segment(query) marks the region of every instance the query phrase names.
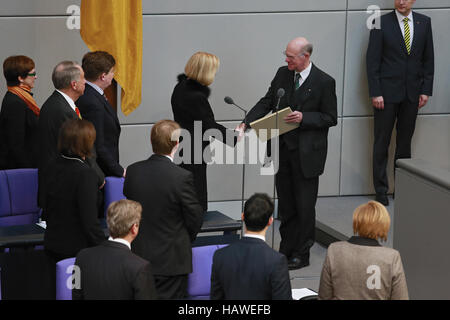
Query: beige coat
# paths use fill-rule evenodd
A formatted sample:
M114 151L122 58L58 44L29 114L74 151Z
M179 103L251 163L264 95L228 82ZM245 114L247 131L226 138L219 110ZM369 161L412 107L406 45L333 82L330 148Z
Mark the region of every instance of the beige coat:
M329 246L326 258L321 275L319 291L319 299L360 300L371 300L375 299L392 300L409 299L406 280L399 252L390 248L381 247L376 240L357 237L353 237L348 241L343 241L334 243Z

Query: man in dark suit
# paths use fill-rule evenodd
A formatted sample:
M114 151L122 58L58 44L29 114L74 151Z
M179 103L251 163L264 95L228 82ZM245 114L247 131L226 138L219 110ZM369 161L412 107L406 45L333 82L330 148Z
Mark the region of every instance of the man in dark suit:
M59 132L62 125L66 120L71 119L81 118L80 113L74 102L84 93L85 85L84 73L81 67L76 62L70 61L63 61L55 66L52 75L52 79L55 89L51 96L46 100L41 109L38 126L38 142L39 146L38 163L38 177L39 181L38 198L38 205L43 208L42 189L42 176L46 170L51 170L50 164L57 158L58 154L57 144ZM104 174L98 166L94 157L85 160L95 171L98 177L98 184L100 188L104 185ZM45 212L43 212L42 220L45 220Z
M97 133L96 138L95 145L97 156L97 162L100 167L106 176L116 176L120 177L125 176L125 170L119 163L119 138L121 129L117 114L106 98L104 90L110 86L114 76L115 58L107 52L101 51L96 51L85 54L82 61L82 67L85 73L86 83L84 94L75 102L80 110L83 119L91 121L94 125Z
M157 298L151 266L149 262L131 252L131 244L138 234L142 208L140 204L134 201L124 199L113 203L109 206L107 214L107 222L110 235L109 240L96 247L84 249L78 253L75 264L79 269L81 279L80 288L73 288L72 295L74 300L144 300Z
M245 202L244 212L241 217L245 224L245 233L242 239L224 248L218 250L214 253L211 278L211 299L217 300L292 300L292 295L289 274L286 257L269 247L265 241L265 235L268 228L273 222L272 214L275 206L267 195L256 193Z
M276 185L279 202L279 213L281 221L280 230L281 239L280 252L287 256L289 269L298 269L309 265L309 251L315 240L315 205L317 200L319 176L323 173L327 154L327 144L328 128L337 125L337 100L335 92L335 80L330 76L319 69L310 61L313 46L304 38L296 38L289 42L285 51L287 66L279 68L267 93L248 113L245 124L241 124L238 130L244 130L250 123L275 110L278 101L277 92L282 87L285 91L279 102L279 110L289 107L294 111L283 119L288 123L299 123L298 128L279 136L279 164L276 176Z
M143 218L140 228L140 233L133 243L132 250L138 255L152 263L155 280L156 289L160 299L182 299L187 297L187 275L192 272L192 252L191 245L200 229L203 221L203 209L197 197L192 173L180 167L173 163L173 157L179 145L180 126L172 120L161 120L154 125L151 131L151 141L154 153L149 159L132 164L128 167L125 179L123 193L129 199L140 202L143 208Z
M387 193L389 189L386 168L388 157L388 149L394 124L397 119L397 130L395 160L405 158L411 158L411 142L415 127L418 110L427 104L428 99L432 94L434 71L434 53L431 21L429 17L411 11L416 0L395 0L395 10L382 16L380 20L380 28L371 29L366 59L369 92L374 108L373 182L376 193L376 200L385 205L389 204Z

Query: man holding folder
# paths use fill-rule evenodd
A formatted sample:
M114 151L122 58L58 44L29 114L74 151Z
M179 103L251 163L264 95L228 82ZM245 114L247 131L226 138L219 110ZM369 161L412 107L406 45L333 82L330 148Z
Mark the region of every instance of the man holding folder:
M275 110L279 99L279 110L289 107L294 111L284 118L285 123L299 123L298 127L280 136L279 151L279 169L276 175L276 185L279 202L279 213L281 221L280 230L281 239L280 250L288 259L288 266L290 270L299 269L309 265L309 251L314 243L315 221L315 205L317 200L319 176L323 173L327 154L327 144L328 128L337 125L337 100L335 90L335 80L330 76L319 69L310 61L313 47L305 38L296 38L289 42L284 53L286 58L287 65L279 68L266 94L249 112L244 123L240 124L240 130L244 130L254 121ZM285 93L280 99L278 93L280 88L284 89Z

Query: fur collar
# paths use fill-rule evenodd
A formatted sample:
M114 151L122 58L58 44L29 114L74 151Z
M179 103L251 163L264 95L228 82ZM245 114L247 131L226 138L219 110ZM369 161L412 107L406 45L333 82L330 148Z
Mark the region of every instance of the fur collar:
M194 80L190 79L183 73L183 74L178 75L178 82L181 83L185 82L186 87L190 89L191 90L202 92L206 97L209 97L210 95L211 90L210 89L208 86L205 86Z

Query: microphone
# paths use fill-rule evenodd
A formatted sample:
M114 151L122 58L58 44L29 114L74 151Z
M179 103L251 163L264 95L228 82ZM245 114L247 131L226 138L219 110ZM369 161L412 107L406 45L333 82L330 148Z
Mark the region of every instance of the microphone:
M286 91L282 88L279 88L277 92L277 96L278 100L276 107L276 111L278 111L281 98L284 96L285 92Z
M233 99L231 97L227 96L224 99L225 103L236 106L238 108L244 112L246 113L248 111L244 109L236 104L235 103Z

